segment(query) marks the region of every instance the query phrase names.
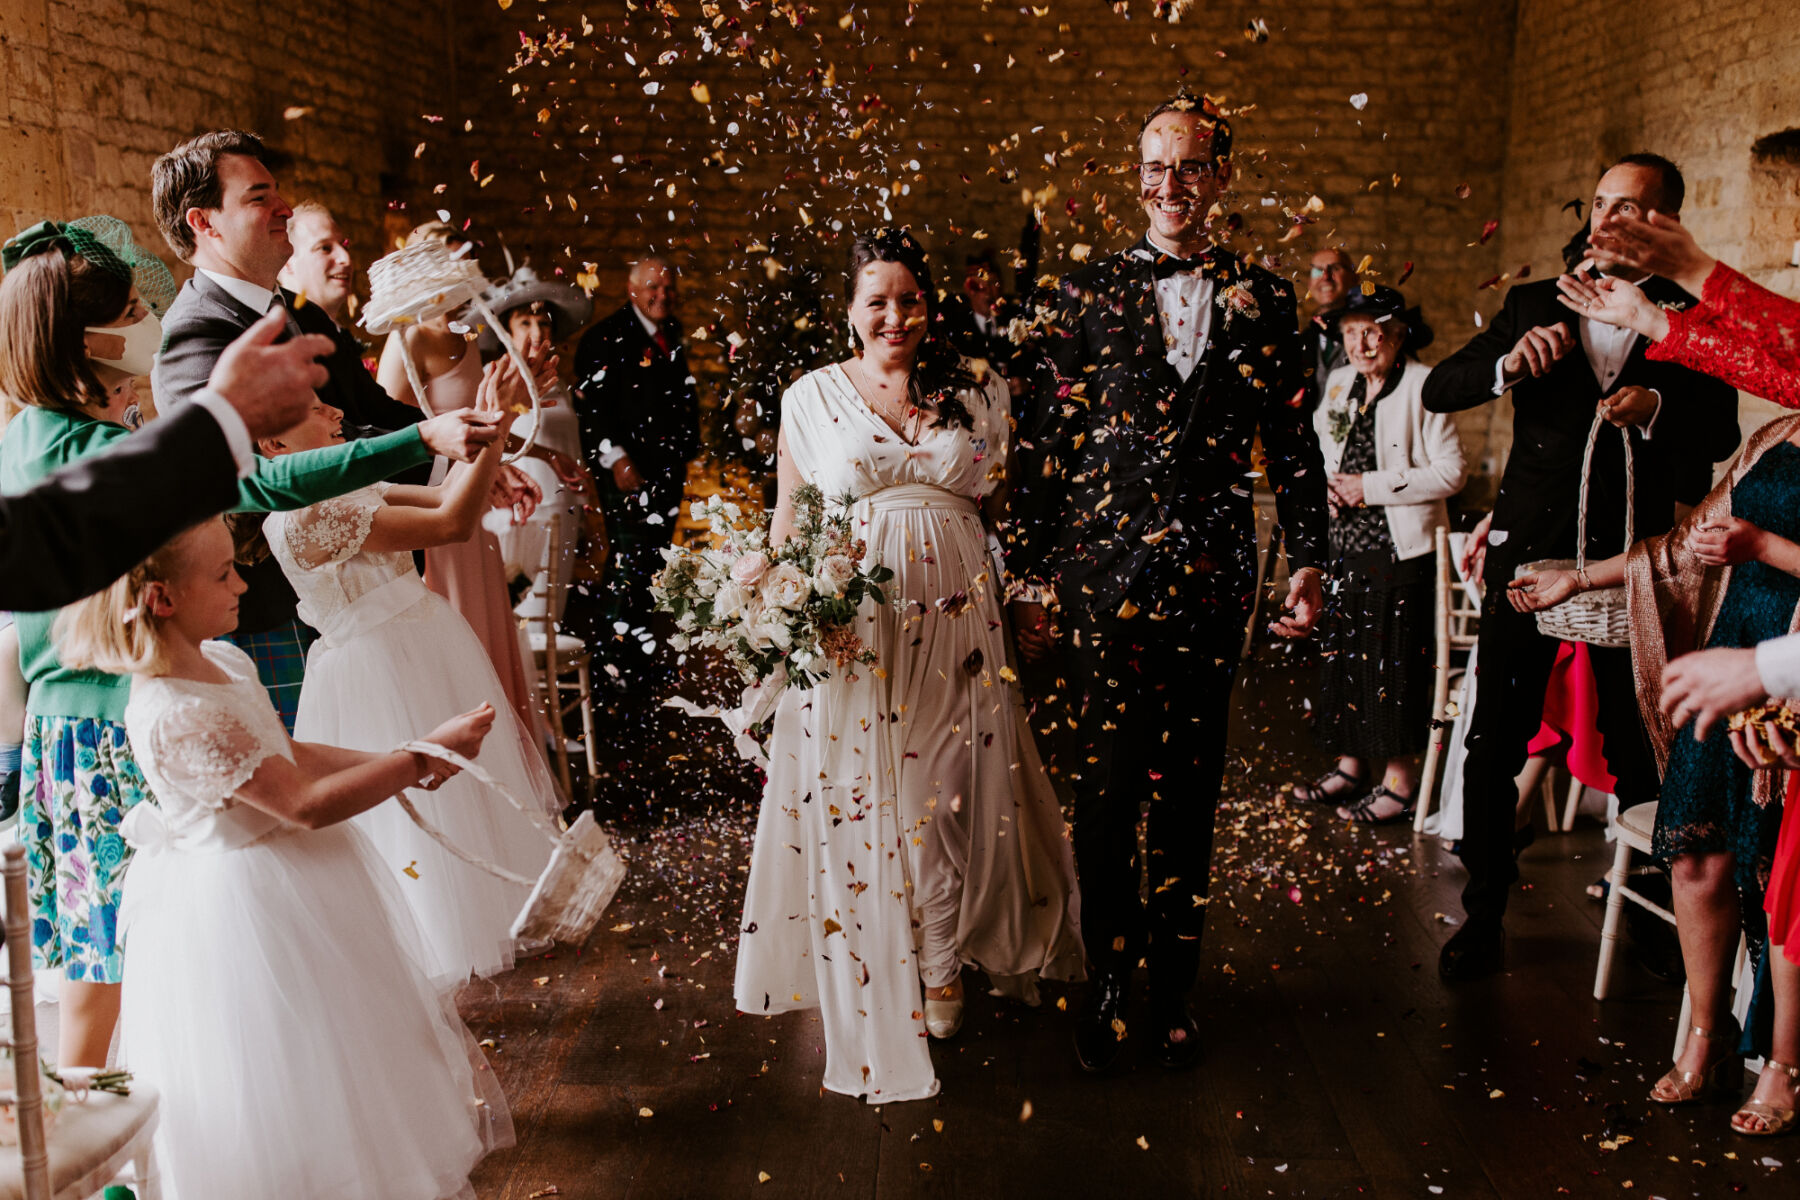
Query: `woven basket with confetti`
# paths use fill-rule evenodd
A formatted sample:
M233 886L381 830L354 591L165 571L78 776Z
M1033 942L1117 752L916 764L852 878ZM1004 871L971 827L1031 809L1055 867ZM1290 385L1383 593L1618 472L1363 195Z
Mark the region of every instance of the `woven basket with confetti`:
M374 262L369 269L372 296L362 311L361 324L371 335L392 334L399 336L400 358L419 404L429 410L424 385L403 335L403 328L472 306L498 335L504 331L485 299L491 285L465 247L455 250L435 239L421 239ZM541 397L534 374L509 337L498 338L526 382L534 417L541 407ZM531 420L522 445L504 459L511 463L530 451L540 422Z

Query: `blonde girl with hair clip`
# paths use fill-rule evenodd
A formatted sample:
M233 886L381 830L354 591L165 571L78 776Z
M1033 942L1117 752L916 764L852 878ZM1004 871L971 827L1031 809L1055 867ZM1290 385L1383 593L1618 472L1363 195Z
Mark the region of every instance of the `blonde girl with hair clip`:
M217 518L186 532L107 590L64 611L55 630L66 663L133 678L124 721L139 766L156 797L128 813L121 830L134 849L120 914L131 986L123 994L120 1060L161 1093L157 1151L174 1195L332 1197L336 1200L433 1200L473 1196L467 1175L489 1150L512 1142L510 1117L491 1071L442 990L426 976L419 937L396 886L350 819L406 788L434 789L458 772L450 763L405 750L362 752L295 740L287 734L248 655L218 637L234 629L243 585L233 566L233 540ZM438 724L424 739L470 758L478 753L496 715L485 705Z

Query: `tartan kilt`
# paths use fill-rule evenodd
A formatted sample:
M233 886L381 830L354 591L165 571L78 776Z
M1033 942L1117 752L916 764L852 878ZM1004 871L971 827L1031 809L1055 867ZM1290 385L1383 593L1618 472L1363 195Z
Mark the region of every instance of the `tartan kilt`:
M261 633L233 633L224 638L244 651L254 662L260 679L289 734L293 733L304 675L307 651L319 635L311 628L296 620Z

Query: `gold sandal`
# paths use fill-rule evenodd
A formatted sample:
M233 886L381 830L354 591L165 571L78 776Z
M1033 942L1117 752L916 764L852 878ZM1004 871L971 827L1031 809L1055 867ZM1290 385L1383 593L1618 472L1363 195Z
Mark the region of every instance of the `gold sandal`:
M1797 1111L1792 1107L1781 1108L1754 1099L1745 1103L1731 1118L1731 1126L1734 1132L1744 1136L1771 1137L1787 1133L1795 1126ZM1764 1071L1772 1070L1787 1076L1791 1082L1800 1083L1800 1068L1770 1059L1765 1061ZM1762 1129L1747 1129L1740 1124L1740 1118L1755 1117L1763 1122Z
M1737 1094L1730 1089L1735 1079L1741 1085L1742 1058L1734 1053L1728 1053L1698 1074L1673 1068L1654 1085L1649 1097L1650 1101L1670 1107L1701 1103L1726 1093ZM1689 1036L1714 1041L1735 1042L1739 1036L1735 1021L1728 1034L1718 1034L1696 1025L1690 1027Z

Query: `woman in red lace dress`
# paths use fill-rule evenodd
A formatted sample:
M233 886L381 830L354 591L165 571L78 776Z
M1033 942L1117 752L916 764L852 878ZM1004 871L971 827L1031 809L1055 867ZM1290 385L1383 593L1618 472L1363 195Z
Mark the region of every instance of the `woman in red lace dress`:
M1653 340L1646 357L1685 364L1789 408L1800 408L1800 303L1767 290L1704 252L1679 222L1653 212L1647 221L1625 219L1593 238L1589 256L1604 266L1619 264L1668 278L1701 300L1685 310L1665 310L1648 301L1636 286L1614 277L1562 276L1563 303L1585 316L1631 329ZM1770 1136L1794 1129L1800 1104L1800 972L1800 798L1790 786L1764 904L1769 919L1770 965L1774 1010L1771 1052L1752 1098L1732 1118L1732 1128L1745 1135ZM1792 745L1771 728L1767 737L1786 766L1800 765ZM1734 745L1748 764L1759 765L1741 734L1733 734Z

